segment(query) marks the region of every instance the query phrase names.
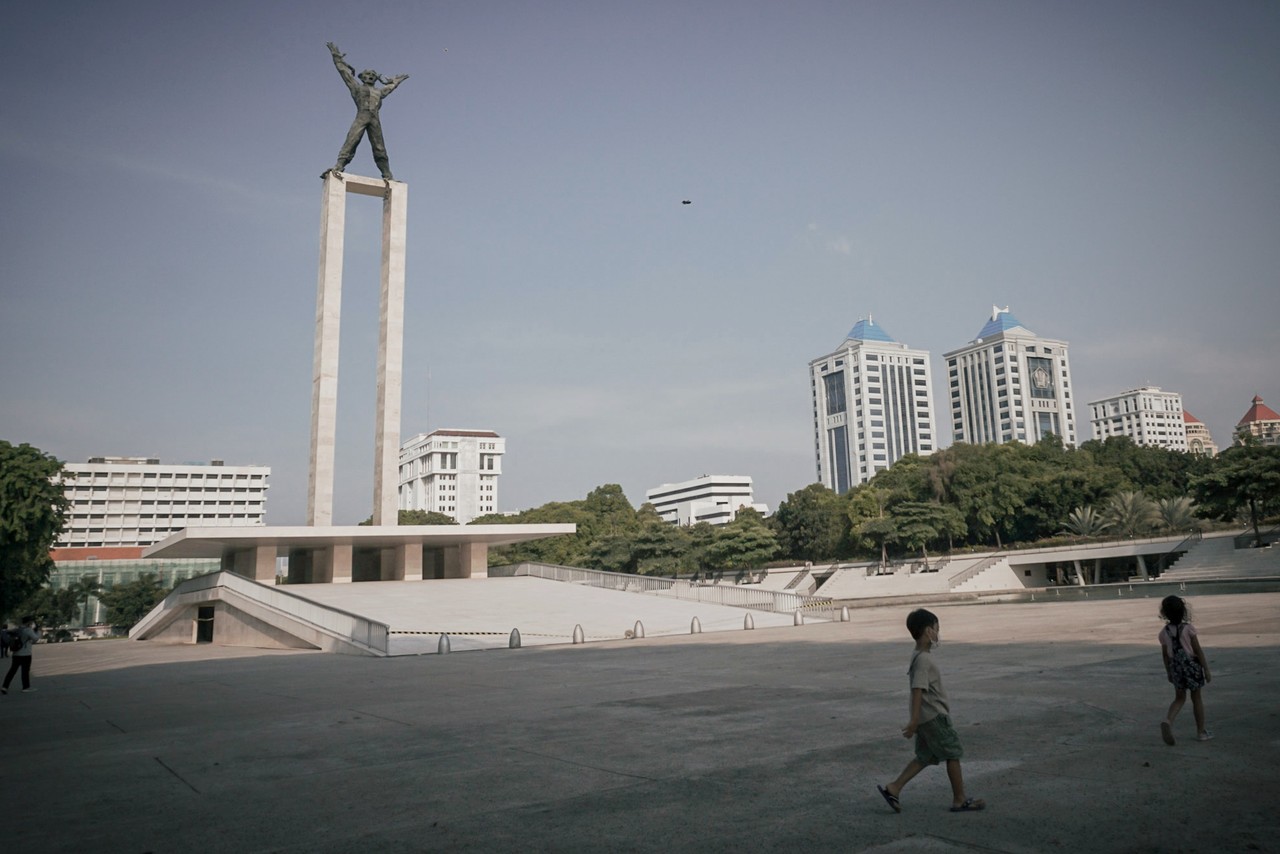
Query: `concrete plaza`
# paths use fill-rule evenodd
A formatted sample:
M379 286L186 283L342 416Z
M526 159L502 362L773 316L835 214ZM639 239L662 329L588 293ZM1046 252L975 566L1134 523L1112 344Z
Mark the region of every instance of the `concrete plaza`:
M963 765L970 794L988 801L985 813L951 814L945 772L929 768L905 789L902 814L890 812L874 787L893 778L912 754L899 731L907 716L905 605L856 609L848 622L569 645L374 659L300 652L113 641L36 647L34 693L0 696L3 776L17 794L7 800L5 841L17 850L117 852L392 851L1280 851L1280 671L1280 592L1195 597L1190 601L1215 676L1204 695L1214 741L1196 743L1189 704L1176 724L1177 747L1162 744L1157 726L1173 694L1159 665L1157 599L929 606L941 619L938 657L966 753Z

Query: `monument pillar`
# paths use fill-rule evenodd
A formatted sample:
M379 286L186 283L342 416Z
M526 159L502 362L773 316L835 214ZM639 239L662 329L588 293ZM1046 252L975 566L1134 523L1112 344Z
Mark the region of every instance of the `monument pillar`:
M313 366L313 386L307 520L310 526L332 526L342 278L346 194L352 193L383 198L379 350L377 359L373 525L396 525L398 510L398 465L402 375L404 290L408 185L404 183L330 171L324 179L321 219L320 253Z

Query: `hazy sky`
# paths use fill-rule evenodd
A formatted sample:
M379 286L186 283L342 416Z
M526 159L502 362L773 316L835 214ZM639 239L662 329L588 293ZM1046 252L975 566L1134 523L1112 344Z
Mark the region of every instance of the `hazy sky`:
M495 429L508 440L498 504L507 511L580 496L613 481L638 505L646 488L707 473L748 474L769 506L816 479L807 362L834 349L868 312L899 342L932 351L938 423L948 424L942 354L973 339L997 302L1039 335L1069 341L1081 439L1089 438L1087 401L1149 383L1177 392L1223 445L1256 392L1280 408L1280 4L1273 2L613 2L48 2L7 4L0 36L10 82L0 106L0 147L5 167L0 238L0 435L79 463L96 454L272 466L268 524L304 522L321 183L355 111L324 44L335 40L355 67L412 75L382 108L392 168L410 186L403 437L441 427ZM337 523L361 520L371 511L380 203L350 197L339 402ZM377 175L366 143L349 170Z

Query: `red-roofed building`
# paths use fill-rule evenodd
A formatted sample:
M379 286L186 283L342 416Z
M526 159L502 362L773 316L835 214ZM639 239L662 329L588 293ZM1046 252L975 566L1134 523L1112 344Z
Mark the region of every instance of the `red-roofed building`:
M1187 447L1188 452L1210 456L1216 455L1218 450L1206 425L1184 409L1182 414L1184 419Z
M1251 406L1236 426L1236 432L1237 438L1246 434L1254 436L1259 444L1276 446L1280 446L1280 415L1265 404L1260 395L1254 395Z

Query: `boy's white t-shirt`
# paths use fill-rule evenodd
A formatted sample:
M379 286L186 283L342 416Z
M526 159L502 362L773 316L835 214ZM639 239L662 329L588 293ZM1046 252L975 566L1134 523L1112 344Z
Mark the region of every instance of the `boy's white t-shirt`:
M940 715L949 715L949 701L942 684L940 672L930 653L925 651L918 650L913 655L909 669L910 689L923 688L922 702L919 723L924 723Z

